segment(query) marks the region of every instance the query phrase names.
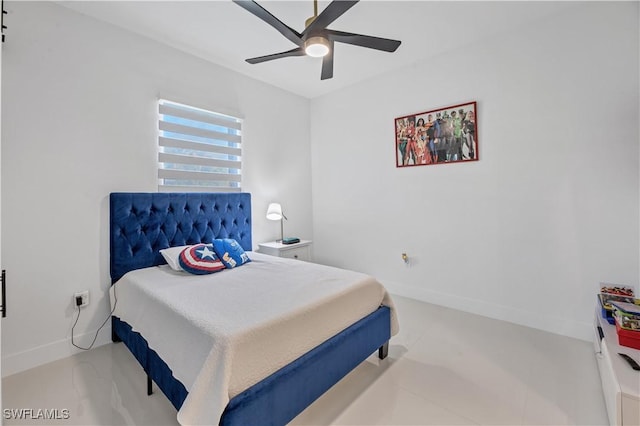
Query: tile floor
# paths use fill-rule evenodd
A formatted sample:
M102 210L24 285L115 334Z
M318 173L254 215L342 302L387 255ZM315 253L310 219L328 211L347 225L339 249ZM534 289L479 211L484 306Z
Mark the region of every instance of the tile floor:
M608 423L592 344L401 297L395 296L402 331L392 339L388 358L380 362L374 354L292 421L292 425L581 425L603 425ZM176 412L160 391L146 397L146 376L122 344L110 344L3 379L3 408L69 409L69 419L53 421L4 419L4 424L161 425L176 425Z

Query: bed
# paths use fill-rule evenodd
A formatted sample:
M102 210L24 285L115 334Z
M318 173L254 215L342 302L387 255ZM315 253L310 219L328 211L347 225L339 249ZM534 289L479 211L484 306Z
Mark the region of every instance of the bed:
M387 356L389 339L398 330L393 304L383 287L372 278L362 274L294 260L272 257L252 252L251 215L251 196L246 193L111 193L110 198L110 242L113 316L112 335L114 342L123 341L147 374L150 393L152 380L178 410L178 419L182 424L261 425L285 425L350 371L376 351L381 359ZM172 271L159 251L169 247L211 242L215 239L233 239L250 255L251 263L203 277ZM302 309L290 304L290 286L295 287ZM233 331L221 335L210 323ZM247 295L260 293L260 304ZM229 378L221 385L217 383L217 376ZM231 321L234 310L244 313ZM363 291L371 300L361 303ZM280 313L278 306L291 307Z

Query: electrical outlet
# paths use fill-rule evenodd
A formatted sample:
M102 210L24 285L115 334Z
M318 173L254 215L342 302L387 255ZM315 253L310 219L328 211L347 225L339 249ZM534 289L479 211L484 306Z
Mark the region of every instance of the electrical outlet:
M74 293L73 301L74 305L75 306L84 307L88 305L89 303L89 290L85 290L80 292ZM78 302L78 297L82 303L78 304Z

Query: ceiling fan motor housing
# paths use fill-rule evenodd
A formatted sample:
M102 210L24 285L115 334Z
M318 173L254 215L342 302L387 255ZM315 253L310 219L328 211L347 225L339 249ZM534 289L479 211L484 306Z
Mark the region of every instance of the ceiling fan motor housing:
M324 56L329 53L330 48L330 44L328 40L321 36L314 36L309 38L304 42L305 49L305 53L310 56L315 57L320 57Z

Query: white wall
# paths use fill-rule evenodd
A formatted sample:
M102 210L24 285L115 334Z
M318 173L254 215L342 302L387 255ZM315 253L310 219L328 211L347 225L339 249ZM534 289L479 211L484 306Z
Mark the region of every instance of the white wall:
M108 317L109 260L108 251L108 194L113 191L157 191L156 166L156 100L161 97L243 117L243 190L253 193L254 245L279 236L279 224L265 219L267 203L281 201L289 218L287 229L292 234L311 238L309 101L51 3L5 2L11 29L4 47L2 82L2 266L8 270L8 317L3 321L2 350L5 375L74 353L69 341L75 313L71 294L88 288L92 304L83 310L76 332L80 345L88 345L101 322ZM98 343L110 341L110 323L100 334Z
M639 135L638 2L577 4L564 13L494 39L483 40L408 68L311 101L311 111L314 253L317 261L367 272L379 278L393 292L582 339L591 339L590 328L599 281L639 285ZM480 153L480 162L404 168L395 168L394 117L477 100ZM410 266L403 265L401 252L409 254Z

